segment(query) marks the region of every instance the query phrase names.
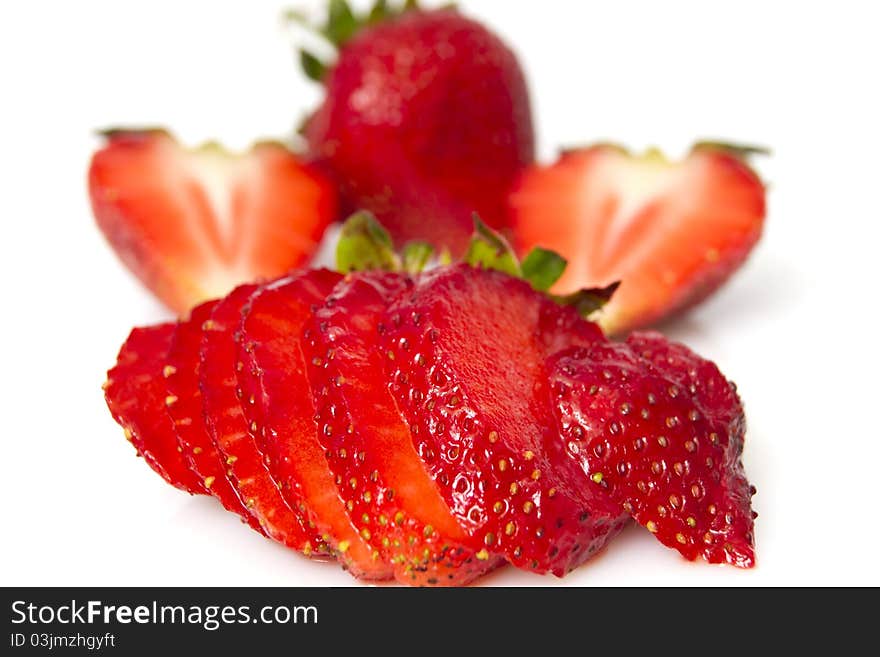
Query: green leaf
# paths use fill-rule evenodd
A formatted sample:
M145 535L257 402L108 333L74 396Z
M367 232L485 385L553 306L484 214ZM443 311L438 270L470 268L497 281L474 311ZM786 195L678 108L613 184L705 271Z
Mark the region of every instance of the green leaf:
M601 309L609 302L613 295L620 286L620 282L616 282L604 288L583 289L569 295L557 296L550 295L556 303L566 306L573 306L582 317L588 319Z
M375 0L368 10L356 14L348 0L328 0L326 18L319 26L313 23L306 12L295 10L288 10L282 13L282 19L287 23L299 26L327 41L333 50L338 51L360 31L364 28L397 18L408 11L419 8L418 2L411 0L389 2L389 0ZM299 52L303 70L310 79L320 81L324 79L329 63L322 63L310 53Z
M325 64L314 55L303 49L300 49L300 61L302 69L308 78L316 82L322 82L327 72L327 68Z
M294 24L298 26L310 29L312 28L308 15L303 11L296 9L287 9L282 14L282 21L289 24Z
M326 26L324 30L324 34L331 43L339 47L346 42L356 33L359 28L359 22L346 0L330 0L328 18Z
M476 268L500 271L514 277L522 277L522 271L515 253L503 236L489 228L475 213L474 218L475 232L463 261Z
M742 159L746 159L752 155L768 156L772 155L772 151L766 147L754 145L735 144L718 141L701 141L694 144L691 151L706 150L722 150L737 156Z
M367 18L367 22L370 26L381 22L389 16L389 9L387 4L387 0L376 0L369 13Z
M448 266L453 263L453 258L451 252L447 247L443 247L438 256L438 265L443 266Z
M430 243L415 241L405 245L402 254L402 267L404 271L410 274L417 274L422 272L434 254L434 248Z
M557 282L564 272L567 265L567 260L555 252L538 247L535 247L526 257L521 264L522 274L535 290L543 292L549 290Z
M362 211L351 216L344 224L337 247L337 268L340 273L346 274L356 271L375 270L398 271L400 267L399 260L394 251L390 235L371 213Z

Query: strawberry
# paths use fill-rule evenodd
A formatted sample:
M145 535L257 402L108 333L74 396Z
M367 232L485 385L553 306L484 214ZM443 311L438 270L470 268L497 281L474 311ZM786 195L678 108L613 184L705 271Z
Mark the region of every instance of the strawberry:
M598 551L624 524L627 516L600 491L580 484L583 476L557 439L545 364L547 356L565 346L605 341L596 325L581 320L573 309L558 306L525 283L498 271L484 271L462 264L433 271L421 277L413 290L393 303L386 313L382 343L393 391L410 425L417 451L456 519L485 545L481 557L494 553L504 555L513 565L537 572L552 572L560 576Z
M421 585L462 585L500 564L498 558L477 558L484 546L467 535L450 512L416 452L409 426L404 422L382 376L385 357L377 343L384 328L380 323L389 302L413 286L409 277L395 273L378 272L351 275L340 283L308 324L303 334L303 349L315 402L319 437L353 523L378 552L393 564L396 578L402 583Z
M765 189L760 179L746 164L743 157L749 150L710 144L698 144L682 162L670 162L654 150L642 156L633 156L617 146L603 145L566 153L554 166L534 168L525 174L510 198L517 250L525 252L537 245L557 251L570 262L555 290L564 293L579 288L623 282L613 300L606 306L600 322L607 333L620 333L655 322L701 301L725 282L743 263L761 236L765 213Z
M169 400L162 375L165 360L176 328L172 323L152 327L134 329L120 350L115 367L109 370L104 388L106 402L114 418L124 429L127 438L152 469L172 485L191 494L203 494L207 492L202 482L187 465L179 448L174 426L165 409Z
M341 277L336 273L320 270L292 275L262 288L252 296L243 314L238 339L238 353L242 366L237 373L241 395L251 428L261 445L274 478L291 507L299 511L307 523L314 523L317 532L337 553L342 564L358 577L376 580L388 579L391 570L360 536L347 514L317 435L318 429L300 344L301 329L311 315L312 308L322 303Z
M350 209L372 210L399 243L421 238L461 254L471 234L471 216L476 210L488 224L500 229L507 225L506 195L522 169L534 161L534 138L529 97L522 71L515 55L498 37L454 9L391 11L380 1L367 19L355 17L345 2L332 1L330 20L322 32L339 50L338 59L329 70L308 53L303 55L308 74L324 83L325 101L305 124L304 131L311 155L335 178Z
M323 542L316 538L317 534L299 514L287 505L267 468L244 416L236 382L236 370L239 366L234 335L239 326L242 307L256 289L256 285L244 285L237 288L214 308L209 320L203 324L199 377L206 422L213 441L228 466L228 474L240 497L268 536L307 555L322 554L326 551Z
M635 334L623 344L595 343L586 347L567 349L549 359L550 381L557 399L556 410L563 442L586 476L585 485L622 507L662 542L692 560L700 556L712 563L727 563L746 568L754 566L753 515L749 501L754 491L746 479L740 459L743 447L744 417L735 389L714 366L681 345L670 343L658 334Z
M202 411L202 396L199 388L200 350L203 332L203 324L208 321L218 302L212 301L194 308L188 320L180 322L174 331L163 370L167 394L166 407L175 429L178 443L187 464L209 491L228 510L238 514L253 528L262 533L262 529L256 519L244 505L228 478L225 461L211 439Z
M635 333L624 343L609 343L596 324L586 321L607 303L616 285L563 295L545 294L564 273L565 259L538 247L520 263L505 239L478 221L463 262L423 271L435 254L425 243L411 243L398 254L389 235L368 213L359 213L345 224L336 249L341 274L324 270L298 271L264 285L242 285L223 300L196 307L186 322L133 331L106 383L108 405L138 449L166 480L190 492L224 491L226 507L252 518L268 536L308 554L332 553L358 577L424 585L462 585L507 560L518 568L562 576L601 549L632 518L687 558L751 568L754 562L752 495L741 461L746 420L736 389L712 363L656 333ZM208 459L208 435L221 461Z
M278 143L260 143L244 154L234 156L213 143L191 151L182 147L169 133L160 130L138 131L109 131L107 144L93 156L89 172L89 188L93 211L101 230L126 266L163 302L182 315L200 301L223 296L239 283L279 275L310 260L327 225L335 219L336 205L333 188L318 174Z

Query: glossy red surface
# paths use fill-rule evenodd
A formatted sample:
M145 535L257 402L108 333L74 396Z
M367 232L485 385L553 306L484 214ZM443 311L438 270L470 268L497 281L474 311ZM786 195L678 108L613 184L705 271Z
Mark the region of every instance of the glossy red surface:
M336 178L350 210L371 209L399 243L414 239L426 240L459 253L465 249L473 227L472 215L475 211L491 226L502 229L507 223L506 195L520 171L534 160L534 138L529 97L521 67L512 51L486 28L453 10L407 13L403 17L364 29L343 47L325 82L326 100L308 122L305 132L312 156Z
M226 460L230 479L247 507L270 537L307 555L324 553L326 549L316 532L303 523L299 515L290 508L282 496L263 459L244 415L237 387L236 370L240 367L234 337L241 321L241 310L257 286L240 286L215 307L210 319L204 326L201 350L200 383L206 421L213 441Z
M188 466L203 483L208 491L228 510L236 513L255 530L264 533L259 523L246 507L229 478L225 457L220 453L212 440L204 418L202 396L199 386L200 354L204 323L209 320L218 301L212 301L197 307L192 311L189 319L178 324L173 335L163 371L168 398L167 411L174 425L179 447Z
M201 480L191 471L178 447L177 437L174 426L166 411L167 394L163 374L166 356L175 330L175 324L164 324L146 328L137 328L132 331L119 353L115 367L108 372L105 388L105 399L114 418L124 429L127 437L151 468L172 485L192 494L203 494L207 492Z
M490 551L501 554L519 568L561 575L590 557L627 522L620 508L581 484L584 476L562 450L555 427L544 364L546 356L564 346L605 340L595 326L580 319L572 310L558 306L532 290L525 282L500 274L458 265L426 274L411 293L403 296L387 310L383 340L393 391L412 428L417 450L457 520Z
M354 525L393 568L397 580L408 585L463 585L500 564L498 558L483 551L483 545L467 534L453 517L414 447L412 435L389 390L385 373L386 354L379 345L382 318L390 302L413 286L410 278L401 274L373 272L341 281L309 322L304 333L303 350L315 400L318 437L326 451L327 460L339 483L338 488Z
M568 349L551 358L549 366L562 438L574 462L581 466L584 484L619 504L660 541L691 560L701 556L711 563L728 563L742 567L754 566L753 513L749 502L754 492L746 479L741 462L745 421L742 407L733 387L713 364L700 358L682 345L670 343L658 334L635 334L624 344L596 344L584 349Z

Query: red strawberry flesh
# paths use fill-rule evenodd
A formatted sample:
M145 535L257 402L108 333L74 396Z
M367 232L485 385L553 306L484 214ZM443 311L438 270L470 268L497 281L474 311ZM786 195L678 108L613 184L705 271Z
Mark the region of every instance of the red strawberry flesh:
M585 483L622 507L666 545L692 560L701 556L711 563L727 563L746 568L754 566L753 515L749 501L754 491L747 481L740 461L743 445L744 419L740 402L732 386L714 366L680 345L670 343L657 334L635 334L624 344L597 343L587 347L567 349L549 359L550 378L557 397L557 412L563 441L585 476Z
M197 303L226 294L237 284L281 274L310 260L327 226L336 218L335 192L322 176L301 162L280 144L263 143L238 156L214 144L191 150L183 147L168 132L127 130L109 133L107 144L94 155L89 172L89 191L97 224L124 264L164 303L182 315Z
M259 522L247 509L229 480L225 460L212 441L203 413L202 395L199 386L200 352L204 323L209 320L218 302L212 301L194 308L189 319L178 324L174 333L163 370L168 398L167 411L174 425L179 445L187 464L213 496L228 510L237 514L255 530L262 532Z
M121 349L115 367L109 371L105 391L105 399L114 418L124 429L126 436L151 468L173 486L192 494L203 494L207 492L200 478L193 473L179 450L175 428L165 409L169 398L166 391L163 370L175 329L174 323L134 329Z
M234 336L239 327L242 308L256 288L253 284L239 287L215 307L209 320L204 324L201 348L200 383L206 421L213 441L226 462L230 479L247 507L270 537L307 555L319 554L325 552L325 547L301 516L288 506L265 464L244 415L237 386L236 371L240 366Z
M459 265L426 274L411 293L403 296L387 310L383 343L393 390L412 428L416 448L456 519L490 551L501 554L518 567L561 575L586 560L625 524L625 515L601 493L582 484L583 475L565 453L556 433L544 362L549 354L571 344L589 344L605 340L597 328L532 290L526 283L501 274Z
M262 288L251 297L241 323L238 351L243 366L237 373L248 417L258 436L274 477L290 506L302 514L306 522L314 524L317 532L338 554L340 561L357 577L376 580L388 579L391 569L361 536L349 518L317 435L318 427L301 347L301 333L314 308L321 304L341 277L336 273L320 270L291 276Z
M410 585L462 585L498 565L499 560L465 532L449 510L415 450L410 430L399 412L385 380L384 371L386 355L379 349L381 322L389 302L412 287L408 276L390 273L369 273L350 276L338 285L305 330L303 347L316 406L320 438L353 522L381 555L392 562L397 580Z
M554 289L559 293L623 282L599 319L606 331L617 334L650 324L694 305L719 288L743 263L761 236L766 209L764 185L739 154L729 147L698 145L682 162L671 162L655 151L637 157L615 146L603 145L566 153L552 166L534 168L524 175L511 195L512 221L518 249L523 254L536 246L555 250L568 259L568 267Z

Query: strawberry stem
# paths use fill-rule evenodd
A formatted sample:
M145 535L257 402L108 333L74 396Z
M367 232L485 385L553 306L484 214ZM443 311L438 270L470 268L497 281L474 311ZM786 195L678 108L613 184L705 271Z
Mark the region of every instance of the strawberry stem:
M417 241L406 244L398 255L389 233L370 212L360 211L351 216L344 224L337 247L337 268L340 273L347 274L358 271L377 270L400 272L417 275L434 263L442 266L452 264L447 250L437 254L432 244ZM484 223L478 215L474 214L474 233L468 250L462 261L475 268L496 271L527 281L535 291L546 293L557 282L564 272L567 261L557 253L539 247L532 250L521 264L507 240ZM583 318L590 319L607 303L619 286L619 282L603 288L583 289L568 295L547 295L551 299L561 305L574 307Z
M742 159L746 159L751 156L757 155L762 156L771 156L773 152L769 148L761 146L752 145L736 144L719 141L706 140L697 142L692 146L692 151L705 150L720 150L731 153Z

